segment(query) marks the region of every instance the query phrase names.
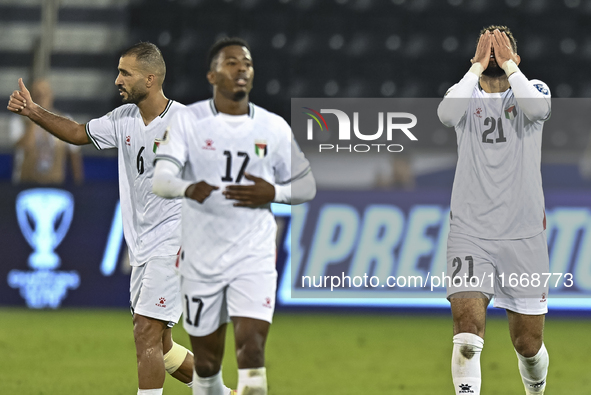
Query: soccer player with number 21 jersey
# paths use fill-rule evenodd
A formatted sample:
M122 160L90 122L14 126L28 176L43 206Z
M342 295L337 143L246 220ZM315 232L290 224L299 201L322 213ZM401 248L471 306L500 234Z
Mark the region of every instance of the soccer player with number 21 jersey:
M521 59L517 54L516 42L508 28L501 26L490 26L481 31L471 68L458 83L448 90L437 111L442 124L455 128L458 144L458 160L452 193L446 269L453 279L446 292L451 304L454 327L452 362L452 377L456 394L480 394L481 381L480 356L484 343L486 312L490 299L494 296L494 306L506 309L511 339L517 355L519 369L527 395L544 394L549 358L543 340L544 317L547 312L547 285L539 281L513 287L506 280L512 275L526 276L533 280L550 271L545 228L546 223L540 166L543 123L551 116L549 88L540 80L528 80L518 67Z

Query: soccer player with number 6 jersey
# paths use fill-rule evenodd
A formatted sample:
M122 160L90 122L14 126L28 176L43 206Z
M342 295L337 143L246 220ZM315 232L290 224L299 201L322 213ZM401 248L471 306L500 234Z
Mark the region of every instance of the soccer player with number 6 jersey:
M438 109L439 118L444 125L455 128L458 144L458 159L452 194L447 254L448 274L453 278L447 292L451 305L454 327L452 362L452 377L456 394L480 394L481 381L480 356L484 343L486 312L490 299L494 296L494 306L506 309L511 339L517 355L519 371L527 394L544 394L549 358L543 342L544 317L547 312L547 284L532 281L525 285L511 286L506 280L512 275L524 275L531 279L539 278L549 270L544 203L541 174L541 149L543 124L551 114L550 91L540 80L528 80L518 67L520 60L513 35L506 26L490 26L482 30L470 69L458 83L448 90Z
M154 192L168 199L184 195L182 215L181 288L184 301L184 326L190 336L195 358L194 395L222 395L221 367L227 323L231 320L234 326L238 367L238 395L267 395L267 383L264 354L266 339L274 312L277 274L275 266L276 254L276 224L270 209L270 202L299 204L315 197L315 182L308 162L294 140L290 127L282 118L248 102L254 75L253 62L248 45L244 40L225 38L214 44L208 56L209 71L207 77L214 90L212 100L197 103L177 113L157 151ZM198 115L208 112L214 115L200 120Z
M154 44L143 42L131 47L122 53L118 66L119 74L115 82L125 104L100 118L81 124L47 111L33 102L23 82L19 80L20 90L13 92L7 109L27 117L62 140L78 145L93 143L98 150L118 147L119 186L124 235L129 251L130 263L132 267L130 288L137 362L139 395L162 395L165 372L190 386L193 376L193 354L172 340L171 327L178 322L182 312L179 280L175 266L180 243L180 199L166 200L152 193L153 161L155 154L155 139L161 136L174 113L185 106L165 97L162 89L166 68L161 52ZM224 395L231 394L230 389L224 387Z

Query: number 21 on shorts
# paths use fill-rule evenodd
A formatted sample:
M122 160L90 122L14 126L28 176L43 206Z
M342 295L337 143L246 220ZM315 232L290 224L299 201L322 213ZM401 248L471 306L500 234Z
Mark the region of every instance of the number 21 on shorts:
M452 263L452 267L455 268L451 276L452 280L456 277L461 270L462 268L462 259L459 257L457 257L453 259ZM471 280L474 274L473 273L473 257L471 256L466 256L464 261L468 262L468 272L467 281Z

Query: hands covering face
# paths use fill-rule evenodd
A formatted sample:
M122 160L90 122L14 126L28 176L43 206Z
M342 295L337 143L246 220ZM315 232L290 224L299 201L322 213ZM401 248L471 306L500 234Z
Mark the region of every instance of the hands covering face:
M513 60L517 65L519 62L519 56L513 52L509 38L505 33L496 29L493 31L488 31L481 35L477 47L475 55L471 60L471 64L480 63L485 70L486 70L492 57L498 65L501 68L507 60Z

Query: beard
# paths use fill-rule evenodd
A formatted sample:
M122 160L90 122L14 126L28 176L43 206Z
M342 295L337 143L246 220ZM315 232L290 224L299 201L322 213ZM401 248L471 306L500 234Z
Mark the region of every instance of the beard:
M505 71L500 67L498 65L495 61L495 63L489 62L488 67L484 70L482 74L488 77L494 78L498 78L505 75Z
M238 91L233 94L232 100L237 102L242 100L247 96L247 92L245 91Z
M125 104L131 103L132 104L138 104L142 101L147 97L147 92L137 92L136 90L132 89L128 91L126 89L125 91L127 94L127 98L122 98L122 102Z

